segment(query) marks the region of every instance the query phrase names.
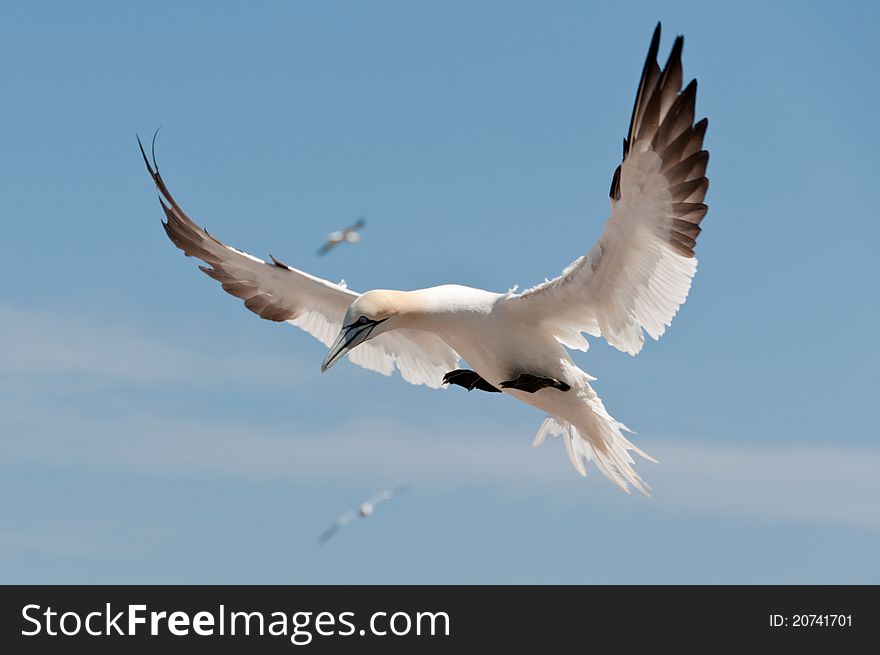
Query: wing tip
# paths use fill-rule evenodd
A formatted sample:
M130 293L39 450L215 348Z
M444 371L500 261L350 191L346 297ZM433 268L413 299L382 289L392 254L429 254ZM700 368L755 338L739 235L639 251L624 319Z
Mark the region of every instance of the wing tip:
M655 58L658 51L661 38L662 28L662 21L658 20L654 29L648 53L648 58L649 62L651 58L650 56L652 52Z
M286 270L291 270L289 266L277 259L270 253L269 256L273 265L276 267Z

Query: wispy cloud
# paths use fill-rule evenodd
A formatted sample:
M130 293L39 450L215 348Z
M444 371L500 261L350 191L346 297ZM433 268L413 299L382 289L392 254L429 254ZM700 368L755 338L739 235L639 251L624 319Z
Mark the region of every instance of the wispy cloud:
M833 447L808 443L798 446L779 447L770 444L728 445L691 441L658 444L657 450L663 464L657 470L655 489L661 504L692 510L796 521L813 521L875 528L880 528L880 450L848 446Z
M293 355L287 353L271 356L255 347L245 348L240 343L224 349L178 335L170 339L157 329L149 329L114 316L65 311L61 313L55 311L0 305L0 343L4 344L3 361L0 367L0 385L20 387L37 384L42 379L74 378L94 381L123 382L145 385L198 379L203 383L219 383L280 375L279 359L287 360L283 378L287 384L296 380Z
M26 551L55 556L95 557L103 554L100 548L95 543L90 541L59 537L58 531L42 531L10 530L0 530L0 550Z
M554 440L537 450L529 446L529 430L522 426L505 430L482 425L458 424L441 428L391 421L355 422L311 434L276 426L256 429L240 424L134 417L104 420L64 418L62 429L55 417L32 417L25 432L7 439L7 457L50 466L106 468L159 476L223 476L258 480L275 479L302 481L410 480L424 486L455 488L465 485L493 486L512 493L549 494L564 502L650 503L660 511L709 513L774 520L836 524L880 529L880 450L826 447L813 444L784 448L754 444L733 446L678 440L652 442L652 451L663 463L639 462L640 470L655 490L651 499L624 496L592 468L587 482L572 471L560 442Z
M224 390L248 378L279 369L268 352L210 358L205 352L176 349L151 332L126 323L89 315L66 316L63 323L46 311L0 306L0 342L7 344L0 381L19 393L0 395L0 429L5 460L46 467L122 470L157 476L209 476L306 481L405 480L440 487L487 485L517 494L551 494L563 502L650 503L660 511L695 512L773 520L828 523L880 530L880 450L808 443L783 448L761 443L711 443L698 439L639 442L663 463L659 466L640 461L638 469L655 490L652 498L626 497L591 468L591 480L583 481L570 467L561 444L554 440L537 450L530 448L531 437L541 418L536 415L533 424L515 425L495 411L492 417L446 416L435 422L410 422L400 419L337 419L330 425L305 432L301 420L263 419L258 427L250 426L240 411L236 422L213 417L190 419L152 414L134 393L122 408L109 413L100 395L84 396L83 404L55 403L44 393L22 392L22 382L32 378L58 394L68 392L71 377L186 387L193 379L218 381Z

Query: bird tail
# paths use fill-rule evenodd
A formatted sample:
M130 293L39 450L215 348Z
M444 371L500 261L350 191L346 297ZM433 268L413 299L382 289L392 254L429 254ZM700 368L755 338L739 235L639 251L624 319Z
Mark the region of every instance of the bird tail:
M628 493L630 484L645 495L650 495L650 487L642 480L633 467L634 461L629 451L633 451L645 459L656 463L657 460L645 453L626 438L622 432L633 432L609 415L602 402L589 385L585 384L578 394L586 405L576 424L549 414L540 427L533 443L533 447L538 447L550 436L562 436L571 463L581 475L587 475L586 463L592 461L603 474Z

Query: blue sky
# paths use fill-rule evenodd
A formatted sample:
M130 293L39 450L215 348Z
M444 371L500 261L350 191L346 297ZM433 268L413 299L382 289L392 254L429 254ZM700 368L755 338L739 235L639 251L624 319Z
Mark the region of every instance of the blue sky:
M1 148L5 288L0 305L0 582L551 582L555 583L880 582L880 431L877 426L877 258L880 230L874 198L880 137L872 127L880 107L873 53L879 11L873 3L602 3L570 2L96 3L7 3L0 8ZM258 320L179 254L159 227L160 210L133 139L163 125L157 148L162 171L185 210L228 243L364 290L462 283L501 291L551 277L592 245L608 213L607 194L653 25L664 23L663 58L677 33L685 34L684 76L699 78L697 114L709 116L709 212L698 249L700 268L688 301L664 337L633 359L596 340L576 361L592 374L609 411L637 431L636 442L662 462L638 464L654 496L626 496L593 469L585 480L575 474L558 440L530 448L542 415L507 397L414 387L344 363L320 375L324 346L294 328ZM384 486L403 482L413 489L318 549L315 538L337 514ZM316 257L323 235L361 215L367 219L363 243Z

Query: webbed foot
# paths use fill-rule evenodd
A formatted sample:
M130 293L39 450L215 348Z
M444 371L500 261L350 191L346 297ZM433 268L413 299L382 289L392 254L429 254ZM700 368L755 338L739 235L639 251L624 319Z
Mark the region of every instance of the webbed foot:
M501 382L500 386L503 388L510 388L530 393L534 393L539 390L545 388L554 388L564 392L570 390L570 385L557 379L524 373L519 375L513 380Z
M452 384L464 387L469 391L475 389L496 393L500 393L500 390L490 384L475 372L471 370L463 369L459 369L446 373L443 378L443 384Z

